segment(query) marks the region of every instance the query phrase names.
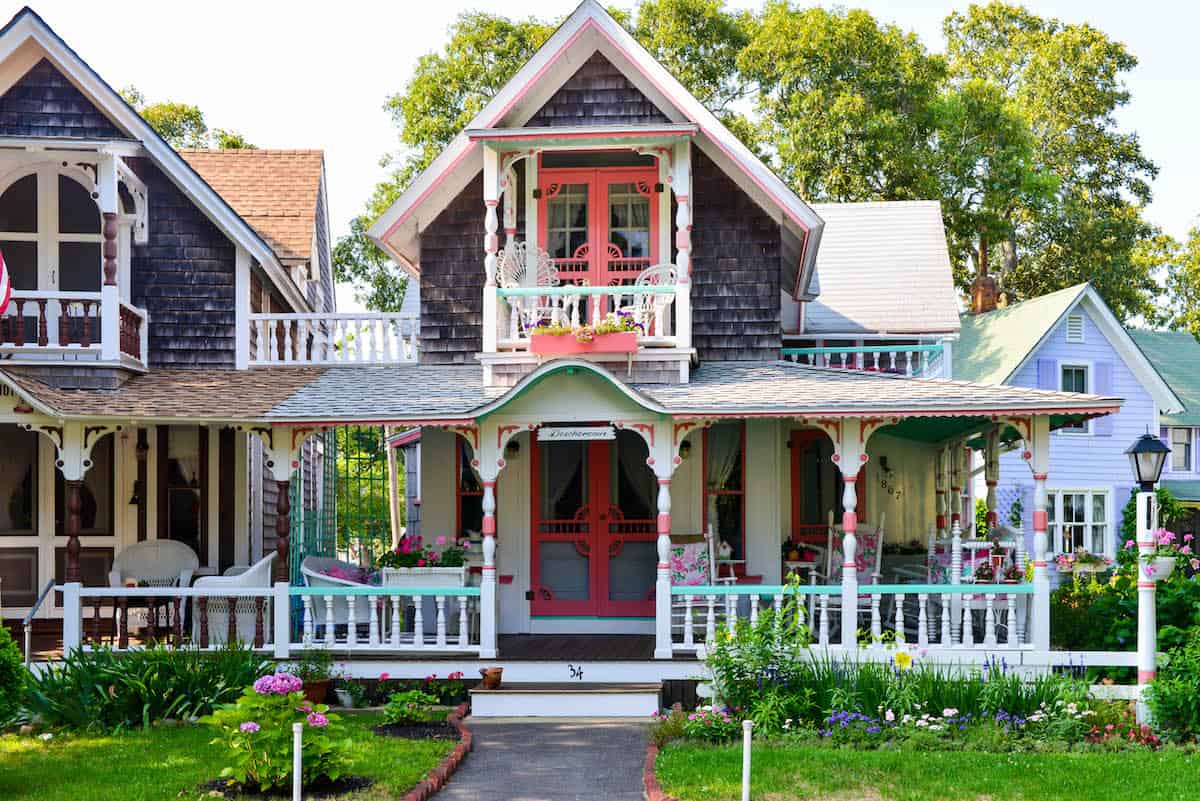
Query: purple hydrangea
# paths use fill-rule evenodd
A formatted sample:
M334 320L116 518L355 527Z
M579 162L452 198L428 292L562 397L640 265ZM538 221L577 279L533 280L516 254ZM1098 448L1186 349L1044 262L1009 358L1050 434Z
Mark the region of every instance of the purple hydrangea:
M324 727L328 725L329 721L327 717L317 712L311 712L306 719L310 726L317 727Z
M286 695L296 692L300 692L303 688L303 681L290 673L280 672L275 674L262 677L255 681L253 688L259 695Z
M240 726L240 731L244 733L254 733L260 730L259 724L253 721L245 721Z

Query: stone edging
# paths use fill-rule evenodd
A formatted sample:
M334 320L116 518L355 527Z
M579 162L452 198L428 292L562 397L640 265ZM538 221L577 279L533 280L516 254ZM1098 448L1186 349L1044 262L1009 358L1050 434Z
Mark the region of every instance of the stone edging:
M644 764L643 777L644 794L646 801L678 801L674 797L667 795L662 789L658 781L656 773L656 759L660 749L658 745L651 742L648 745Z
M451 753L420 782L399 800L401 801L426 801L442 788L457 769L473 746L473 735L462 720L469 712L469 704L465 702L448 714L447 721L460 734L460 740Z

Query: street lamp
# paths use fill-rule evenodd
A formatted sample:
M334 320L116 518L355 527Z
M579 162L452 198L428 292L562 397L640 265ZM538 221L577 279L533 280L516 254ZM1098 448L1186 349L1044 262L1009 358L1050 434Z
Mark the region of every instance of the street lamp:
M1152 566L1155 552L1154 532L1158 523L1157 496L1155 489L1170 450L1162 441L1147 432L1126 450L1136 480L1140 488L1136 498L1136 539L1138 550L1137 590L1138 598L1137 659L1139 694L1137 709L1138 721L1144 723L1150 721L1142 690L1156 679L1157 623L1156 618L1156 577Z
M1154 492L1154 486L1158 481L1164 467L1167 456L1171 450L1157 437L1147 433L1140 437L1125 452L1129 457L1136 480L1140 487L1142 492Z

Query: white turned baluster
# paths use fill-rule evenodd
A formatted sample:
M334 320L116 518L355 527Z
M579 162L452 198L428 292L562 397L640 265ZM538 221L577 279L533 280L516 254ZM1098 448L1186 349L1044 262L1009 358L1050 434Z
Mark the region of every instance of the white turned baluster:
M939 641L943 647L950 647L952 643L952 631L951 620L952 614L951 597L948 593L942 595L941 621L941 633Z
M381 321L382 356L384 363L391 363L393 360L392 356L393 350L393 342L396 341L399 345L399 321L386 321ZM401 360L400 354L403 349L399 347L396 349L397 355L397 360Z
M725 601L726 619L726 626L730 635L735 634L738 613L736 596L727 593L724 600Z
M820 598L819 637L819 644L826 646L829 644L829 623L828 606L829 608L828 595L823 594Z
M459 648L465 650L469 645L469 627L468 600L467 596L458 596L457 599L459 607L459 629L458 642Z
M373 364L378 361L377 321L369 317L366 321L368 330L370 360Z
M870 604L870 628L874 645L882 635L881 617L880 610L881 596L877 593L872 593Z
M897 594L895 597L895 610L894 621L896 642L901 643L906 642L904 623L903 610L905 599L905 594Z
M756 594L750 594L750 608L749 612L751 625L753 626L758 623L759 606L760 596Z
M305 595L302 599L303 610L302 614L303 618L302 641L305 647L312 647L314 636L313 605L311 596Z
M334 614L333 608L334 596L328 595L323 596L325 607L325 629L323 642L327 645L333 645L335 641Z
M349 650L357 645L357 620L356 616L357 612L357 596L347 596L348 604L346 646Z
M447 629L445 615L445 597L441 595L435 596L436 616L436 646L440 649L444 649L446 645Z
M995 594L985 594L985 612L984 621L985 625L984 640L984 646L994 646L997 644L995 612L994 607Z
M380 643L379 618L377 600L377 596L369 595L367 597L369 610L368 633L368 644L373 647L378 647Z
M917 598L918 602L918 616L917 620L918 632L918 646L923 648L928 646L929 640L927 608L928 604L928 595L924 594L918 594Z
M715 625L716 595L706 595L707 607L707 613L705 627L705 642L711 647L715 640Z
M928 352L922 352L921 357L922 370L922 374L927 375L929 371L929 362L930 356Z
M1017 607L1016 602L1018 597L1014 594L1010 593L1006 596L1006 606L1007 610L1006 641L1008 646L1016 646L1020 641L1017 629L1018 624Z
M774 620L777 630L781 625L782 621L781 621L783 601L783 594L777 594L773 596L772 603L772 607L774 615Z
M402 624L402 617L401 612L402 608L403 596L397 595L390 595L391 607L391 629L390 636L392 648L397 649L400 647L400 640Z
M690 648L694 646L694 623L693 604L694 596L690 594L684 596L683 637L683 642L684 646Z
M294 341L293 330L294 321L285 321L282 323L283 333L283 342L282 359L286 362L294 361L293 348Z
M905 352L904 356L905 358L905 375L909 377L914 375L914 352Z
M893 350L894 351L889 351L890 366L889 369L891 372L895 372L897 368L896 363L897 352Z
M256 336L256 343L257 361L262 362L267 360L267 344L266 323L262 320L255 320L253 324Z
M963 595L961 634L961 644L965 647L974 647L973 630L972 607L972 595Z
M424 648L424 627L423 614L424 596L413 596L414 609L413 644L414 648Z

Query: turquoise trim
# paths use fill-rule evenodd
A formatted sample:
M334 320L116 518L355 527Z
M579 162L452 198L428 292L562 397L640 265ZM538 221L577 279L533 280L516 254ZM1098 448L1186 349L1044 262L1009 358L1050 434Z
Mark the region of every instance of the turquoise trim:
M940 595L982 595L997 594L1030 595L1034 593L1034 585L1027 583L1012 584L882 584L858 585L858 596L881 595L915 595L919 594ZM760 596L789 595L842 595L841 585L690 585L671 587L671 595Z
M843 592L840 585L681 585L671 587L671 595L713 595L717 596L728 595L746 596L753 595L765 596L784 595L839 595Z
M477 597L481 595L480 587L384 587L380 586L342 587L324 587L294 586L289 588L289 596L392 596L396 595L411 596Z
M501 288L496 291L500 297L553 296L585 295L592 296L607 295L605 296L644 294L661 295L675 295L676 285L658 285L636 286L632 285L610 286L593 286L561 285L556 287L540 287L536 286L524 287Z
M941 353L945 349L942 343L923 345L864 346L804 348L783 348L781 352L784 356L825 355L860 353L872 354L877 353Z

